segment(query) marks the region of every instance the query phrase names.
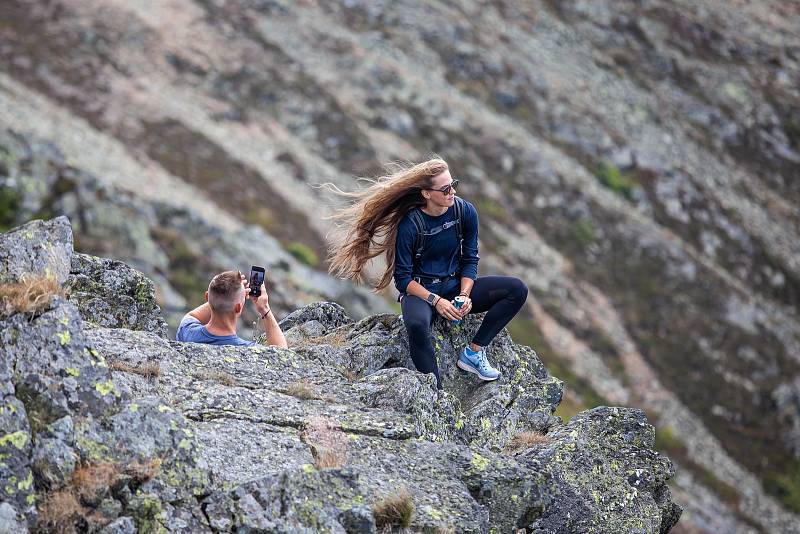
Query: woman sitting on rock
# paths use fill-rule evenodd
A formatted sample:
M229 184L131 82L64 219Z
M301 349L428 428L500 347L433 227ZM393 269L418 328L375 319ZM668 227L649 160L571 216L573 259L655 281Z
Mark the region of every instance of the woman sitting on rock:
M488 363L484 349L521 308L527 298L527 287L518 278L499 276L478 276L478 215L474 205L454 195L459 182L451 177L447 163L440 159L433 159L371 181L366 189L353 193L336 192L356 200L333 219L340 221L340 234L331 249L330 271L341 277L363 282L363 269L368 260L384 254L387 268L374 288L378 291L388 286L393 276L400 295L403 320L408 333L412 359L418 371L435 374L437 385L441 390L441 380L431 337L431 325L436 313L448 320L460 320L470 313L488 312L471 342L460 351L457 366L487 381L496 380L501 374ZM455 308L454 297L464 297L461 309Z

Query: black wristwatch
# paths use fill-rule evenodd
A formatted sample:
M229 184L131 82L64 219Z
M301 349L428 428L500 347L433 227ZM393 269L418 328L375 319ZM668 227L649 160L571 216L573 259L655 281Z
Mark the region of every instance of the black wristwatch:
M426 299L426 301L429 305L434 306L434 303L438 295L434 294L435 293L430 292Z

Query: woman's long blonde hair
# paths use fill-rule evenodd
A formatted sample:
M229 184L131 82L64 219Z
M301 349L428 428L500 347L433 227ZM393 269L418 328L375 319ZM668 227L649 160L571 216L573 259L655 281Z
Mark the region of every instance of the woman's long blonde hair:
M329 250L329 272L341 278L350 279L360 283L364 281L363 270L367 261L384 254L387 268L373 288L378 292L388 286L392 279L396 261L395 246L399 222L412 209L426 205L426 201L420 191L431 187L433 178L449 169L447 163L443 159L435 158L415 165L398 164L399 170L375 179L365 179L370 185L362 190L355 192L345 192L329 184L329 188L338 194L354 200L352 204L331 217L337 224Z

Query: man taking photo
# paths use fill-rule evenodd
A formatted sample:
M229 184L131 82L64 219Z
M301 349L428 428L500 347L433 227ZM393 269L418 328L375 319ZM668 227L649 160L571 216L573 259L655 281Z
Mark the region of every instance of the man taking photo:
M215 276L211 281L205 294L206 302L185 315L181 322L176 334L177 341L225 345L254 346L255 342L242 339L236 333L236 323L242 312L249 293L249 284L244 276L238 271L226 271ZM274 315L269 308L269 298L262 282L259 297L249 295L264 325L268 345L287 348L287 342Z

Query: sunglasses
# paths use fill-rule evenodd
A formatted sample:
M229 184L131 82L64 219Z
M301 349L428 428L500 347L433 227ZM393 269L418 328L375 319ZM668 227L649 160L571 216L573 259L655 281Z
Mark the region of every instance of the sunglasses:
M434 191L438 191L445 195L449 194L451 190L457 188L459 184L459 180L455 179L449 184L439 189L430 189L428 190Z

